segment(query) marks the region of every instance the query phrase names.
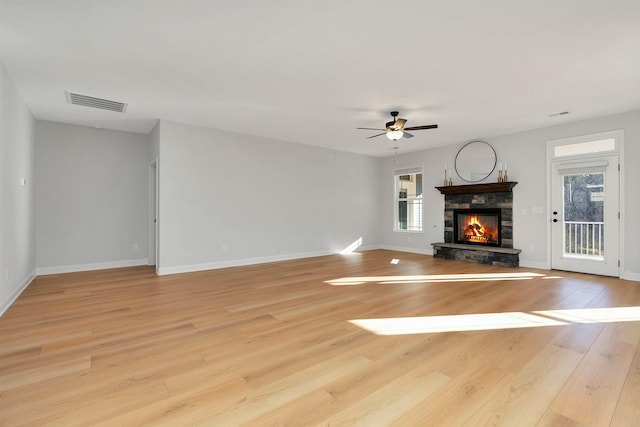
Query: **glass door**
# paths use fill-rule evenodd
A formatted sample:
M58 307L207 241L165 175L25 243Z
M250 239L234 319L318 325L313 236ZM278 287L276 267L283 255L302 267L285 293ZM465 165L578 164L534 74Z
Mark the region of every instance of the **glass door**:
M552 268L556 269L612 276L619 276L618 256L619 236L619 220L618 216L619 196L618 157L616 155L589 159L581 162L552 162L551 193L551 212Z

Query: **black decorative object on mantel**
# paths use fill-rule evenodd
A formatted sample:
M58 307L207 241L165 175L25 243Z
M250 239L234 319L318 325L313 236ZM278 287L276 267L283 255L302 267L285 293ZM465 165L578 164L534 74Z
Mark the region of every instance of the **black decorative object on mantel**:
M492 183L436 187L445 197L444 226L444 243L432 243L434 249L433 256L437 258L452 259L464 261L513 267L519 266L519 254L521 250L513 248L513 189L518 182L500 182ZM480 244L476 241L471 244L464 244L460 243L459 230L454 229L458 225L454 215L462 209L480 212L497 211L500 222L499 227L500 237L492 244Z

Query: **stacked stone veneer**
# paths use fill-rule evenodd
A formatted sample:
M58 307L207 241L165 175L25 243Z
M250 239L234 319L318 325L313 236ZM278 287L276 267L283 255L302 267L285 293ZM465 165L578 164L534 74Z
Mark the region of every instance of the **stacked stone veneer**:
M472 194L449 194L445 195L444 227L444 237L445 243L454 243L454 224L453 213L454 209L482 209L487 208L500 209L501 213L501 247L506 248L513 248L513 193L510 191L503 192Z
M451 193L445 193L444 230L444 243L433 243L433 256L437 258L457 260L461 261L504 266L509 267L519 267L519 254L521 250L513 248L513 194L510 187L507 191L485 192L472 192L466 193L458 191ZM486 208L501 209L501 247L495 247L479 245L458 244L454 242L454 232L453 215L454 209L488 209Z

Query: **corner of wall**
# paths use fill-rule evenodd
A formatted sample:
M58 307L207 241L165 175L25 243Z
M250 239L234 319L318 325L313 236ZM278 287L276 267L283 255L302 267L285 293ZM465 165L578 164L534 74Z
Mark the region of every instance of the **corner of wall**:
M22 293L32 282L36 277L36 272L35 270L30 273L27 276L12 293L6 296L3 301L0 302L0 316L2 316Z
M0 197L2 204L0 219L0 270L3 276L0 286L0 314L5 311L31 282L35 276L35 166L34 154L35 148L35 120L7 71L0 63L0 140L0 171L2 171L0 182Z

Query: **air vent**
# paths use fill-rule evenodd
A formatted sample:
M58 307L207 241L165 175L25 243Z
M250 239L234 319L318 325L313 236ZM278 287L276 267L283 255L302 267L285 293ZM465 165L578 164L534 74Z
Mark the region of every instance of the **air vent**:
M124 113L126 110L127 104L119 101L111 100L73 92L69 91L65 91L67 100L67 102L74 105L78 105L95 108Z

